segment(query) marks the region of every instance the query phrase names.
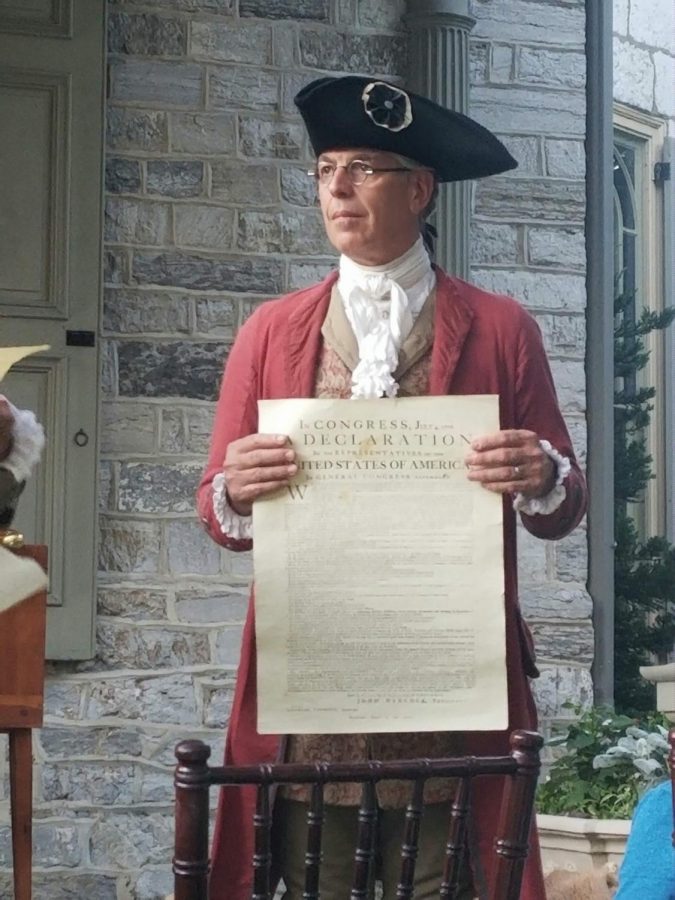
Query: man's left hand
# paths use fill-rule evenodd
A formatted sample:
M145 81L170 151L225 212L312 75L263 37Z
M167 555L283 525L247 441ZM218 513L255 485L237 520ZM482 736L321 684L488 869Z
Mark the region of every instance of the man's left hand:
M472 449L464 459L469 467L468 480L478 482L488 490L498 493L520 493L529 498L544 496L552 490L555 485L557 470L555 463L540 447L538 434L525 430L503 430L492 434L476 437L471 444Z

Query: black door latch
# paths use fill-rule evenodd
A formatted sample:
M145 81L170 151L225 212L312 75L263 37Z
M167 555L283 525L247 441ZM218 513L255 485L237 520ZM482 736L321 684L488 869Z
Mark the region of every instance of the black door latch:
M78 330L66 330L66 346L85 347L91 347L95 346L95 331Z

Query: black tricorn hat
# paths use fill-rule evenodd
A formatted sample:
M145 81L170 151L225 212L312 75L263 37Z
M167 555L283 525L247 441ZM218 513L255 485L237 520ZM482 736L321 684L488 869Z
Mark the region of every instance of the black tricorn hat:
M439 181L447 182L478 178L516 168L517 163L496 136L472 119L462 114L445 108L426 98L377 79L357 76L319 78L306 86L293 98L306 125L314 152L317 156L326 151L342 148L360 147L398 153L434 170Z

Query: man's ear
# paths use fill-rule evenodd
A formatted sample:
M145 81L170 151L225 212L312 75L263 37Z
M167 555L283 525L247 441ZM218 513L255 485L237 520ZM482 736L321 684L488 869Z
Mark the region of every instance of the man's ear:
M435 179L433 173L424 169L412 170L410 177L411 192L410 195L411 211L418 215L427 207L432 197L435 185Z

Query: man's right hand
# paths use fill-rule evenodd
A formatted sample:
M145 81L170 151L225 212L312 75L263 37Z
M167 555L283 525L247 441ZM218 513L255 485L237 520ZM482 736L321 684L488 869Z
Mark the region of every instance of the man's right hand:
M13 437L14 417L9 404L5 398L0 397L0 462L6 459L11 451L13 443Z
M273 492L286 485L297 472L295 453L290 444L289 438L284 435L254 434L234 441L229 444L223 465L228 501L233 510L240 515L251 515L253 501L261 496Z

